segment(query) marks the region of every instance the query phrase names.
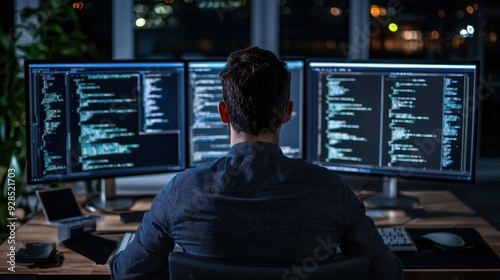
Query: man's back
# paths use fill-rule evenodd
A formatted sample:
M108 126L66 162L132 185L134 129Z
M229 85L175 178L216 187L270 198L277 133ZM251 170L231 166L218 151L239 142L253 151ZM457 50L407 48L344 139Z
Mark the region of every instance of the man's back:
M162 200L175 201L167 212L176 213L174 217L170 217L172 226L171 237L188 253L213 257L223 257L231 259L299 261L313 254L316 247L322 245L321 240L330 240L329 254L333 255L346 226L346 191L350 191L335 174L301 160L290 159L282 155L278 146L268 143L247 142L235 145L226 157L215 162L184 173L179 179L183 184L174 184Z
M189 254L233 260L284 261L301 261L313 257L317 262L333 260L338 245L346 243L342 250L348 253L368 253L375 265L385 262L384 272L372 268L372 275L390 278L398 273L397 261L387 247L368 229L375 230L372 220L364 215L365 209L353 193L336 174L302 160L290 159L284 156L278 146L270 143L248 142L234 145L226 157L180 174L157 195L151 209L138 231L138 237L148 241L158 239L156 246L165 246L155 229L160 228L185 252ZM167 259L169 249L164 252L159 252L155 259ZM345 235L352 231L352 236Z

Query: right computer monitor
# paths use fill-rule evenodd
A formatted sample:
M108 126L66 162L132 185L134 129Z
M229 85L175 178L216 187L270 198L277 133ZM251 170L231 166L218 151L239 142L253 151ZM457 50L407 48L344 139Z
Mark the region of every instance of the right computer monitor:
M228 126L221 121L217 109L218 102L223 100L222 86L219 76L226 64L226 59L207 59L187 62L188 109L189 141L189 166L194 167L202 163L209 162L226 155L230 147L230 138ZM294 105L291 120L283 125L280 135L280 146L286 156L293 158L302 158L303 148L302 144L303 124L302 114L304 83L304 60L285 60L288 70L291 74L291 83L290 98Z
M326 59L307 59L307 94L308 98L307 117L307 158L311 161L332 170L342 172L385 175L383 194L366 198L365 203L368 207L387 208L402 208L416 205L417 199L397 194L397 180L403 178L437 179L470 182L474 180L475 163L478 62L416 63L380 62L371 61L363 62L339 62Z

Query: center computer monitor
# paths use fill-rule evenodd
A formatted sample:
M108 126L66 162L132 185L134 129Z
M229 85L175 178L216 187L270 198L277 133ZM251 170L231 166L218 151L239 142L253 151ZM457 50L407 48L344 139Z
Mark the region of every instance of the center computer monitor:
M365 203L368 207L391 208L403 208L416 205L417 199L397 194L397 181L402 178L414 178L468 182L473 182L475 170L476 127L478 66L477 62L452 63L432 63L338 62L326 59L307 59L308 129L308 142L307 159L332 170L354 174L372 174L386 176L382 194L366 198Z
M132 203L130 199L125 200L111 199L114 194L114 177L184 170L186 165L184 101L185 95L185 63L176 61L167 62L112 61L104 62L69 62L27 61L25 63L27 122L28 182L33 184L104 178L108 185L102 187L102 196L93 203L96 208L107 209L126 208Z
M226 155L230 147L230 139L228 125L221 122L217 108L218 102L223 100L222 86L219 76L226 64L226 59L215 60L187 61L188 77L188 117L190 145L189 150L190 158L189 165L193 167L205 162L209 162ZM288 70L291 74L291 83L290 100L295 104L290 121L282 126L280 134L280 146L286 156L294 158L302 158L303 154L302 144L303 124L302 114L304 83L304 60L285 60Z

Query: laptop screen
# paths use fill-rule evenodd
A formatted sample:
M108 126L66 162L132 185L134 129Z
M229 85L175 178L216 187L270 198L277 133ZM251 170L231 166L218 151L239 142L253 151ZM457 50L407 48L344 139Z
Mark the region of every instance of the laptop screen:
M57 220L74 217L81 216L82 214L80 210L79 206L73 193L71 188L67 187L61 187L59 188L52 188L38 191L37 195L42 206L45 215L48 221L51 222Z

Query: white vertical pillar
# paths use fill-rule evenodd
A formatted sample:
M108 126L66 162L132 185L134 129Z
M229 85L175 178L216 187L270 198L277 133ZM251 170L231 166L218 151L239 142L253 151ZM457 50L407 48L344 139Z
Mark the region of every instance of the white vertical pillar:
M25 8L38 8L40 4L38 0L15 0L14 3L14 19L15 25L17 25L21 24L20 12ZM27 44L31 43L32 39L32 36L24 30L20 29L16 30L20 32L21 32L21 37L18 42L21 45ZM34 24L38 25L38 22L35 21L35 19L30 19Z
M370 16L369 12L370 6L369 0L350 0L349 3L349 34L348 32L349 39L348 54L348 58L352 60L357 59L369 59L369 43L370 37L369 22Z
M279 0L250 0L251 8L251 45L260 47L271 51L278 55L279 55Z
M131 59L135 58L133 19L133 0L113 0L112 5L112 59Z

